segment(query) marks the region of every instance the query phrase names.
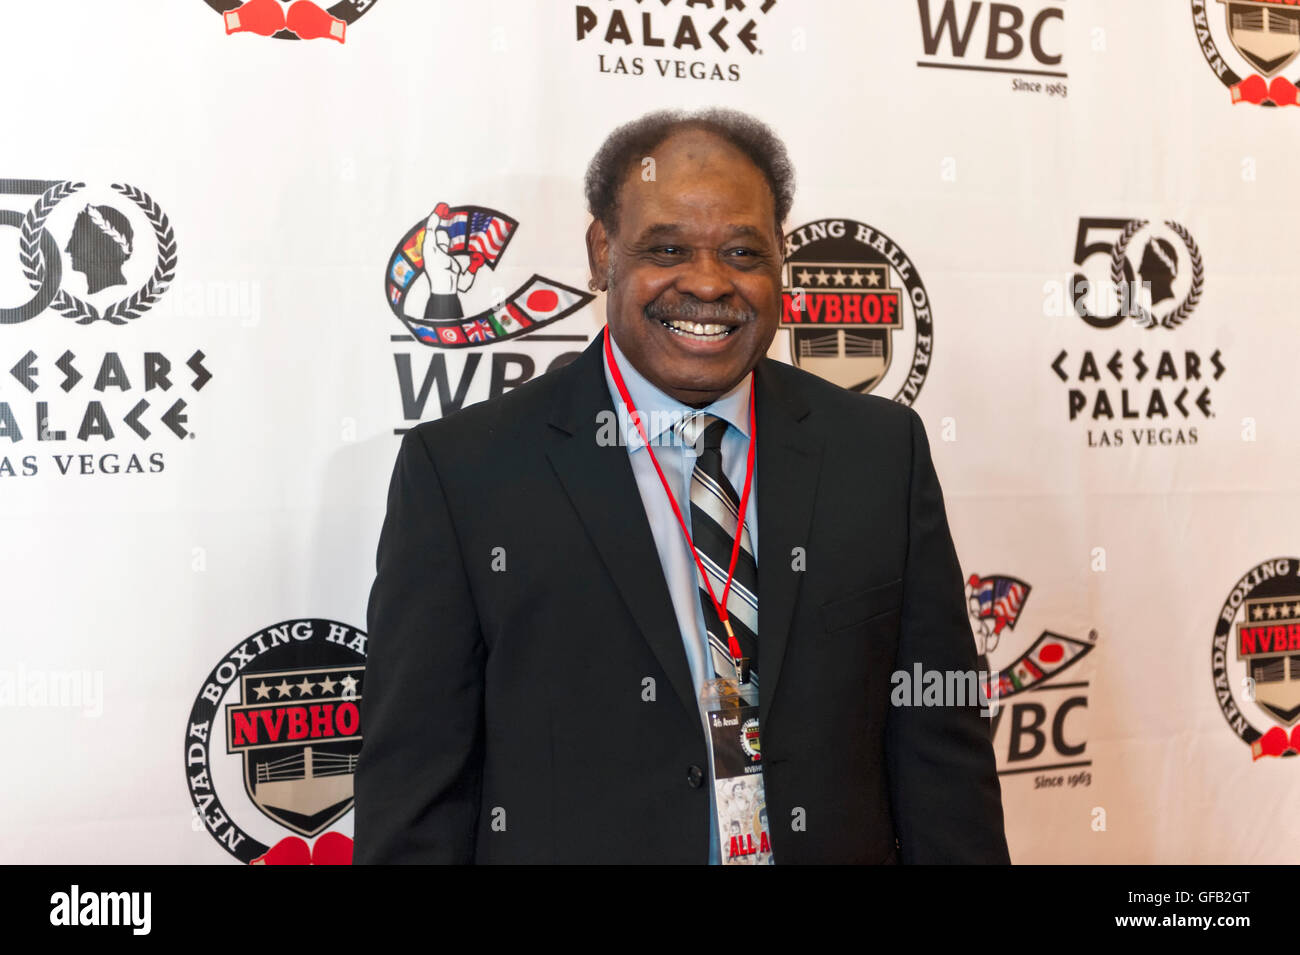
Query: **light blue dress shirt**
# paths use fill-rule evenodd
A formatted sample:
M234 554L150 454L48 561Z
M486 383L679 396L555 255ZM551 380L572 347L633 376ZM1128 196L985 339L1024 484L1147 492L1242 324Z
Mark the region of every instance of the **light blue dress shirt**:
M611 345L620 373L654 448L654 454L675 497L687 527L691 528L690 485L696 459L693 447L673 438L672 426L683 418L701 410L729 422L720 445L724 472L739 495L743 493L749 438L749 398L752 372L728 392L703 409L695 409L670 397L640 374L611 338ZM606 361L605 374L624 442L658 552L695 687L697 702L704 683L714 677L708 647L696 565L645 445L622 400ZM758 560L757 503L757 460L746 510L746 520L753 557ZM714 784L711 765L709 769L710 820L710 864L720 864ZM701 724L707 737L708 729L701 709ZM666 430L668 434L657 443L658 436Z

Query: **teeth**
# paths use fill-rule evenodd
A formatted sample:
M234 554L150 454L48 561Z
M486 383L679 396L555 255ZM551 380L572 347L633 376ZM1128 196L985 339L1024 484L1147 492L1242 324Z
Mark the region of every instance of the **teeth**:
M665 325L675 332L698 337L718 337L730 333L732 329L728 326L721 324L706 324L680 320L664 321Z

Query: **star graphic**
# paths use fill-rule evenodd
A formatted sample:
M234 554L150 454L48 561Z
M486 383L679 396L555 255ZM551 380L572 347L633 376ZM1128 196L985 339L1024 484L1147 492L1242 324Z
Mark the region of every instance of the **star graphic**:
M332 693L338 681L334 681L328 674L320 683L323 693L327 695Z
M1292 605L1291 610L1293 616L1300 617L1300 601Z
M803 269L798 274L798 280L801 285L805 286L809 284L812 278L811 274L807 269Z
M342 695L346 698L355 698L358 681L349 674L341 681L343 688Z
M832 275L837 285L844 286L846 277L844 271L836 269L838 270Z
M281 698L290 697L292 688L283 677L281 683L274 688L279 692Z
M1263 610L1260 606L1255 606L1252 610L1253 619L1257 620L1263 616Z
M849 275L850 283L855 286L861 287L863 276L861 270L854 269Z
M873 287L879 287L880 276L878 272L874 270L867 272L867 276L868 284Z
M815 274L819 284L824 285L828 284L829 277L828 273L823 269Z
M268 699L271 687L264 682L263 682L254 687L258 699Z
M304 676L302 682L296 686L300 693L300 696L311 696L315 685Z
M1267 610L1267 615L1269 619L1276 619L1277 615L1277 605L1270 603Z

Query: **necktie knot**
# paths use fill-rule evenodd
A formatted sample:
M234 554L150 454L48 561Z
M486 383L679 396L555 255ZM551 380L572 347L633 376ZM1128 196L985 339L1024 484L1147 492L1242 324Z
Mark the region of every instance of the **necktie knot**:
M694 447L699 455L709 451L720 453L722 440L728 426L727 421L711 414L700 412L682 420L680 432L684 441Z

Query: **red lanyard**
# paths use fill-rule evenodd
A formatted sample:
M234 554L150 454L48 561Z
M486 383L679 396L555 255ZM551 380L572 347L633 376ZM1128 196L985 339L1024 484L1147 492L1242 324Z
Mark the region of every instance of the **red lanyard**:
M604 331L604 352L621 399L628 409L648 452L687 543L721 621L727 632L728 648L734 663L739 669L742 656L739 644L730 625L726 604L733 578L741 542L754 469L756 439L754 386L751 375L749 410L750 437L748 447L745 482L739 506L736 535L733 544L726 582L721 603L715 595L708 576L687 528L676 500L650 445L649 437L627 389L613 354L609 330L607 325Z

